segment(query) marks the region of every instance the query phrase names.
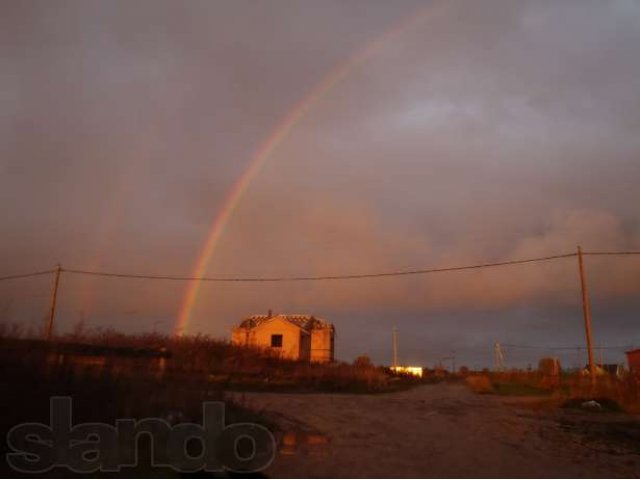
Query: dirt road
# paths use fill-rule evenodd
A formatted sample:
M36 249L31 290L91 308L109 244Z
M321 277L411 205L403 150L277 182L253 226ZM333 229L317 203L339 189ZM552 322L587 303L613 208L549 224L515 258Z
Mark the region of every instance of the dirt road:
M473 394L462 385L428 385L399 393L372 395L318 394L283 394L247 393L242 400L249 406L265 412L285 433L279 434L280 452L271 467L265 472L268 476L289 477L607 477L639 477L640 473L640 428L637 421L621 414L575 412L533 408L522 399Z

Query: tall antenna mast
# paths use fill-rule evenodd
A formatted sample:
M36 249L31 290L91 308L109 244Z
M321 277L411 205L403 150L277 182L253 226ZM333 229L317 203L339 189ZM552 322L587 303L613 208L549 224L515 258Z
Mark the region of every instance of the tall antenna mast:
M502 349L500 343L496 342L494 345L494 351L495 371L499 372L504 371L504 357Z

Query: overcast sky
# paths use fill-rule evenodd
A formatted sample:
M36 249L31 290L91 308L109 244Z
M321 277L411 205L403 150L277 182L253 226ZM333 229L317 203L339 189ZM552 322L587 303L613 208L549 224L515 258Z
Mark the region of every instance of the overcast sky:
M640 3L632 1L231 1L124 1L7 1L0 17L0 184L2 275L50 268L58 262L69 268L189 276L211 226L239 177L290 110L336 69L359 59L343 78L316 101L267 160L233 214L206 271L207 275L329 275L469 264L572 252L579 243L587 250L640 249L640 60ZM347 360L366 352L378 362L389 362L391 329L399 328L400 361L430 364L455 350L459 364L490 365L493 342L550 346L583 344L580 292L575 257L550 263L471 272L353 282L261 284L207 284L202 288L188 331L223 337L246 315L268 311L314 314L336 324L338 357ZM131 331L172 330L187 284L99 279L62 275L58 330L64 331L83 317L89 326ZM587 258L587 266L593 297L595 341L606 346L640 344L640 257ZM38 325L47 308L49 277L0 284L0 308L5 320ZM506 362L523 364L551 351L509 351ZM607 350L610 361L622 360L622 350ZM567 364L578 361L574 351L561 358Z

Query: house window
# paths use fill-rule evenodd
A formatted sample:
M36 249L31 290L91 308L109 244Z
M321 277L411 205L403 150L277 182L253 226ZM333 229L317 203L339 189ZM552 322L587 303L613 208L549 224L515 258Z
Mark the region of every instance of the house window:
M271 335L271 347L278 347L276 348L282 347L283 335L281 334L275 334Z

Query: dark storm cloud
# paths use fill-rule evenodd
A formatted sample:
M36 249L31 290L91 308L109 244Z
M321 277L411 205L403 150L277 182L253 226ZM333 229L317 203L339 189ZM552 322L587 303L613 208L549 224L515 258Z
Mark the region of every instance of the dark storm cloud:
M640 244L638 206L640 99L637 47L640 42L640 10L635 2L279 2L57 2L13 2L1 19L2 76L0 80L2 169L1 202L5 205L1 239L7 272L46 267L55 262L115 270L188 274L214 217L257 149L291 107L327 74L395 25L404 25L319 100L274 152L237 209L215 253L208 272L267 275L353 273L480 262L568 252L581 242L587 249L636 249ZM349 283L242 286L219 285L203 287L192 328L221 336L241 316L269 308L325 314L338 325L343 358L367 351L384 361L390 328L396 323L405 333L406 361L432 361L454 348L468 352L468 362L483 362L493 340L551 342L581 342L579 297L574 260L557 264L431 277ZM69 325L84 310L96 325L117 316L120 328L148 329L158 320L169 330L185 286L110 286L104 282L74 279L61 306ZM595 329L605 342L639 339L631 320L637 312L640 260L588 259L596 312L608 319ZM372 330L365 343L359 334L368 324Z

